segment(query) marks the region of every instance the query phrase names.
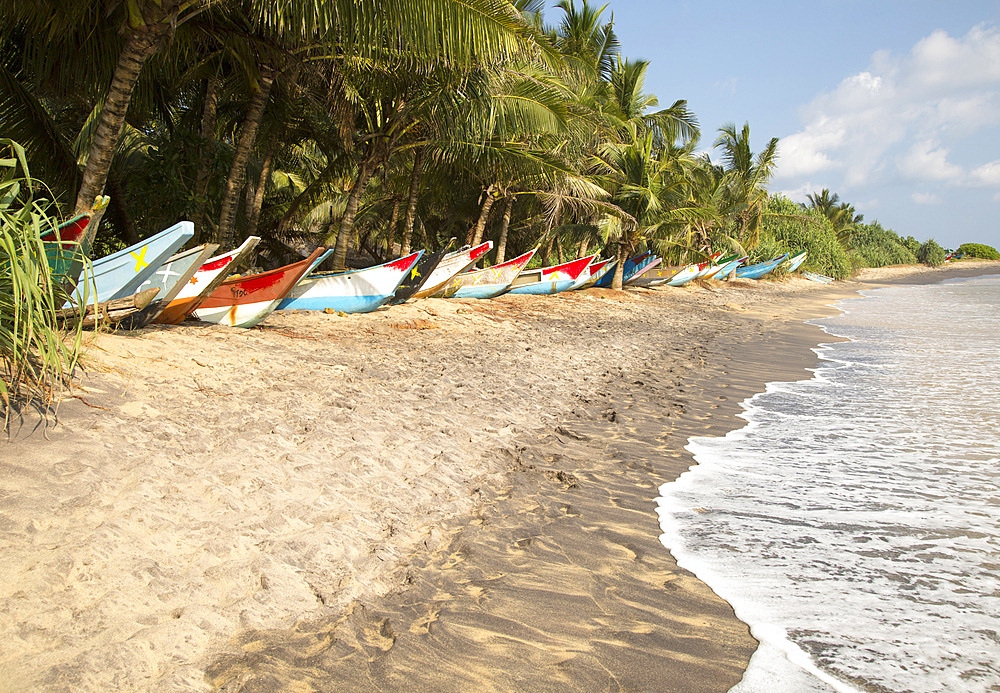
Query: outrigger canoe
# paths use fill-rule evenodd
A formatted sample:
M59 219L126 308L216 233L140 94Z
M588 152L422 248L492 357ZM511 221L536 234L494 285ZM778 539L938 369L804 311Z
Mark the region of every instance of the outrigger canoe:
M163 231L123 250L93 261L91 273L81 274L75 295L75 300L90 303L98 303L133 295L146 280L194 234L194 224L189 221L182 221Z
M159 290L154 299L145 307L119 322L118 327L131 330L142 328L158 316L177 295L209 257L219 246L213 243L199 246L171 257L145 282L139 288L136 293L152 288Z
M766 262L759 263L745 267L738 268L733 272L733 277L739 279L758 279L773 271L776 268L788 257L788 253L784 253L783 255Z
M523 271L514 280L508 293L517 294L550 295L564 291L574 284L579 275L590 263L596 255L579 258L569 262L554 266Z
M722 268L715 276L715 278L720 280L729 278L736 269L744 262L748 261L748 256L745 255L731 261L724 266Z
M623 279L623 286L632 286L647 273L653 270L661 264L662 258L654 255L650 255L636 266L628 279Z
M804 262L807 256L807 251L804 250L792 256L788 260L788 264L783 271L786 273L791 273L797 270Z
M435 253L424 253L395 290L387 305L397 305L403 303L415 295L428 280L433 272L447 254L454 239L453 237L445 246Z
M537 251L535 248L513 259L499 265L483 269L458 274L439 292L433 296L444 298L471 298L484 299L493 298L504 293L515 279L522 271Z
M285 296L312 268L333 251L319 247L305 259L270 271L239 277L233 277L226 280L198 306L193 315L203 321L235 327L249 328L264 320L278 305Z
M250 235L238 248L206 260L153 322L163 324L178 324L194 311L203 300L213 292L227 277L250 253L260 241L260 237Z
M712 262L710 266L700 278L705 279L710 279L715 278L718 273L730 262L736 259L739 255L733 254L720 259L721 253L718 253L711 258Z
M416 298L426 298L432 296L442 289L453 277L469 268L494 247L492 241L487 241L477 246L464 248L446 255L431 274L429 278L414 296Z
M821 283L829 283L834 281L834 278L824 275L807 270L802 273L804 277L809 280Z
M390 300L399 285L425 252L420 250L403 257L371 267L343 272L316 274L311 274L294 286L280 302L277 309L284 310L294 309L305 310L330 310L348 313L367 313L375 310Z

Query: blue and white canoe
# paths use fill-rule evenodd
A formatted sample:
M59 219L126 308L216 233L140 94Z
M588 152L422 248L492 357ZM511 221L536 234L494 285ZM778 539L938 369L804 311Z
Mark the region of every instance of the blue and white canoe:
M423 254L422 249L401 258L379 265L353 271L308 275L296 285L278 305L279 310L297 309L310 310L332 310L347 313L364 313L374 311L392 298L396 289Z
M587 256L559 265L523 271L515 278L508 293L517 294L524 294L547 295L558 293L569 289L576 281L595 256Z
M685 266L681 269L668 280L662 283L662 285L677 287L682 286L697 278L701 270L701 263L693 263Z
M791 273L798 269L806 259L807 251L804 250L799 253L789 258L787 267L784 268L785 273Z
M780 256L769 261L755 264L745 267L737 268L732 276L737 279L758 279L773 271L775 269L788 258L789 253L785 253Z
M745 255L730 262L723 266L721 270L715 274L715 278L720 280L729 278L730 276L740 265L748 260L748 256Z
M433 296L443 298L466 298L487 299L496 297L507 291L511 284L522 271L537 251L535 248L513 259L499 265L479 270L461 273L452 278L448 284Z
M646 265L642 264L653 255L649 250L626 261L623 268L623 286L636 276L636 273ZM597 282L593 285L602 288L610 288L614 279L614 272L609 271Z
M92 271L81 275L75 295L77 300L90 304L131 296L188 240L194 236L194 224L189 221L183 221L132 246L92 262Z
M583 272L591 274L586 280L578 281L570 290L581 290L589 288L593 286L615 267L616 261L610 260L595 261Z
M821 283L830 283L834 281L834 278L824 275L807 270L803 274L804 277L809 280Z

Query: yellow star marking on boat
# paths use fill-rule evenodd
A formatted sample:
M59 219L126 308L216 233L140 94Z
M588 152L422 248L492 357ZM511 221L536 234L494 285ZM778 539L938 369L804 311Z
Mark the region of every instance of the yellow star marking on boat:
M131 252L131 254L136 260L135 272L138 273L144 268L148 266L148 264L144 259L145 254L147 250L147 247L143 246L139 252Z
M411 280L421 276L419 272L418 273L416 264L412 267L411 272Z

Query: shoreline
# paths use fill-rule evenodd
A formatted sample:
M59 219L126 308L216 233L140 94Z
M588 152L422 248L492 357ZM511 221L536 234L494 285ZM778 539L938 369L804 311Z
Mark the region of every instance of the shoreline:
M401 689L445 641L466 659L448 656L455 682L487 681L505 655L514 663L503 671L511 688L549 670L566 690L611 677L629 687L657 668L687 690L716 690L740 675L754 643L729 608L661 550L655 507L658 486L687 469L685 439L738 427L739 402L757 391L752 383L802 377L825 333L801 322L827 303L877 285L868 280L824 286L796 279L778 283L622 293L606 291L543 299L508 297L492 301L422 301L364 316L276 315L262 329L242 332L198 326L146 330L136 336L96 335L79 399L64 401L59 425L9 443L3 467L3 548L11 563L0 627L8 637L0 648L0 671L10 690L38 685L88 688L234 689L245 683L276 689L341 665L336 679L379 690ZM505 565L516 566L538 609L522 618L488 619L490 605L509 613L527 602L500 586ZM611 522L595 531L610 549L599 553L576 535L598 508L615 508ZM546 635L523 621L542 617L551 628L562 613L561 635ZM767 369L748 362L748 349L771 357ZM632 659L615 675L604 665L630 652ZM576 574L567 546L591 562ZM561 595L538 587L543 577L564 587ZM581 627L581 608L599 604L598 612ZM639 565L622 585L607 580ZM949 270L917 272L938 282ZM441 584L459 597L438 600ZM642 594L639 604L619 595Z

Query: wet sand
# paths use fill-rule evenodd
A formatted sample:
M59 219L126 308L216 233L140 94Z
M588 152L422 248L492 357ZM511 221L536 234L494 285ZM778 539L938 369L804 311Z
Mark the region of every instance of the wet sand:
M741 424L738 404L768 381L804 377L823 334L801 320L833 312L826 304L871 284L839 283L830 287L797 280L616 293L600 290L553 298L510 296L491 301L421 301L360 317L307 313L274 315L258 330L240 331L190 324L127 336L98 334L90 347L83 387L61 406L59 426L32 430L30 421L0 453L0 547L8 563L0 599L0 690L87 690L726 690L737 681L756 644L726 604L676 564L658 541L656 489L692 464L682 448L690 435L720 434Z

